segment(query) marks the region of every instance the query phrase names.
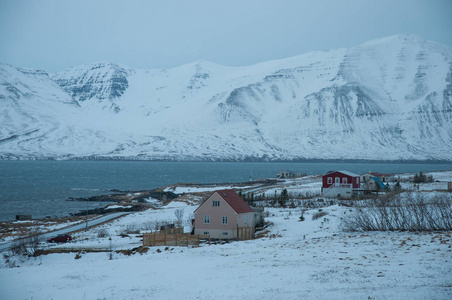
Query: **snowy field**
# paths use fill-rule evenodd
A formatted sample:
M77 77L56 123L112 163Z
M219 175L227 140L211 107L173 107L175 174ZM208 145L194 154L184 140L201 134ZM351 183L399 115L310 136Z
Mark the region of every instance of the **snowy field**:
M452 243L451 232L412 233L408 232L346 232L341 229L341 218L350 213L351 208L335 205L323 208L328 214L316 220L311 218L319 209L308 210L304 212L305 221L300 222L301 208L264 208L268 213L266 220L272 223L261 239L217 245L204 244L197 248L177 247L150 247L147 253L127 255L114 252L111 261L109 252L78 252L77 249L131 249L141 245L140 233L151 231L164 222L175 222L175 210L184 210L183 222L186 231L190 230L189 219L196 207L182 202L173 202L159 209L130 214L107 224L74 235L75 242L56 246L41 245L50 249L74 249L73 253L55 253L28 259L7 260L3 255L0 261L0 299L239 299L426 299L452 299ZM318 182L307 180L297 188L311 190ZM446 180L452 179L452 172L438 174ZM423 186L427 190L436 189L436 183L430 183Z
M266 237L258 240L217 245L204 245L198 248L174 247L151 247L147 253L128 256L115 253L110 261L108 253L86 253L75 259L76 253L46 255L23 262L19 267L1 269L0 299L235 299L241 297L252 299L323 299L327 298L370 299L450 299L452 295L452 242L450 233L352 233L342 232L339 227L341 217L348 210L336 205L323 210L330 213L323 218L313 221L312 216L317 210L305 212L305 222L299 222L300 209L269 209L269 221L275 223ZM98 238L91 246L108 246L108 239ZM131 242L129 238L122 238L124 245L117 241L113 242L115 248L122 248ZM120 230L122 221L115 221L109 230ZM75 242L70 245L88 246L89 242Z

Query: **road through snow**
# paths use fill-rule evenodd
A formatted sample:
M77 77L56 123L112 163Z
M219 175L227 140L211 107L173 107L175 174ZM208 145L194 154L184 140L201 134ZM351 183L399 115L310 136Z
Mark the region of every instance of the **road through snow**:
M60 234L66 234L77 231L81 230L87 227L89 228L120 217L129 213L125 212L117 212L119 213L114 213L102 216L95 219L89 220L87 223L85 222L75 225L42 234L39 235L39 241L44 241L51 237L56 236ZM0 244L0 252L6 251L13 247L13 246L17 241L18 240L12 241L6 243Z

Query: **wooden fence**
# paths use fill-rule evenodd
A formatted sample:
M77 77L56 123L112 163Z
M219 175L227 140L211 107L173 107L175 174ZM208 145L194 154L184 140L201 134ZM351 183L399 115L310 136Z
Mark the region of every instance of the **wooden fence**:
M165 234L147 233L143 233L143 246L149 246L147 247L154 246L199 246L199 236L195 235L185 234Z
M184 228L175 228L169 232L165 231L161 231L152 233L143 233L143 246L151 247L152 246L199 246L200 241L208 242L209 246L213 240L220 243L222 242L221 235L219 235L218 239L209 235L192 235L188 233L182 233ZM254 227L237 227L237 240L249 240L254 239Z
M240 240L250 240L254 238L255 227L238 227L237 230L237 239Z

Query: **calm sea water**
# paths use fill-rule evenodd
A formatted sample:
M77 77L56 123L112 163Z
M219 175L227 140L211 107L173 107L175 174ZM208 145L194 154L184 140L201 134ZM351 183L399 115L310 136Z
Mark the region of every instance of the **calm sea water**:
M421 163L417 164L399 163L343 163L321 162L288 163L204 162L159 162L137 161L0 161L0 220L13 220L16 214L30 214L35 218L42 218L46 216L63 216L89 208L104 206L106 203L90 203L65 201L70 197L85 197L109 193L111 189L128 190L139 190L152 189L176 183L198 183L241 182L248 181L251 175L254 179L275 177L277 172L283 170L288 170L310 174L322 174L331 170L346 170L360 174L369 171L395 173L439 171L440 170L452 170L452 163L432 164Z

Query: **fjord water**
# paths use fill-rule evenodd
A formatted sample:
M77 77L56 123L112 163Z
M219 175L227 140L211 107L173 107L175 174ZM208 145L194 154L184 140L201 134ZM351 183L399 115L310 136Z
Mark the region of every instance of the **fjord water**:
M331 170L346 170L360 174L369 171L395 173L439 171L452 169L452 163L386 163L368 162L364 163L336 162L304 162L300 163L286 162L163 162L138 161L0 161L0 220L13 220L16 214L29 214L36 218L42 218L48 216L64 216L90 208L104 206L106 203L92 203L72 201L65 201L70 197L85 197L110 193L114 189L125 191L134 191L152 189L176 183L195 183L244 182L250 179L269 178L275 177L277 172L283 170L288 170L305 173L309 175L322 174Z

